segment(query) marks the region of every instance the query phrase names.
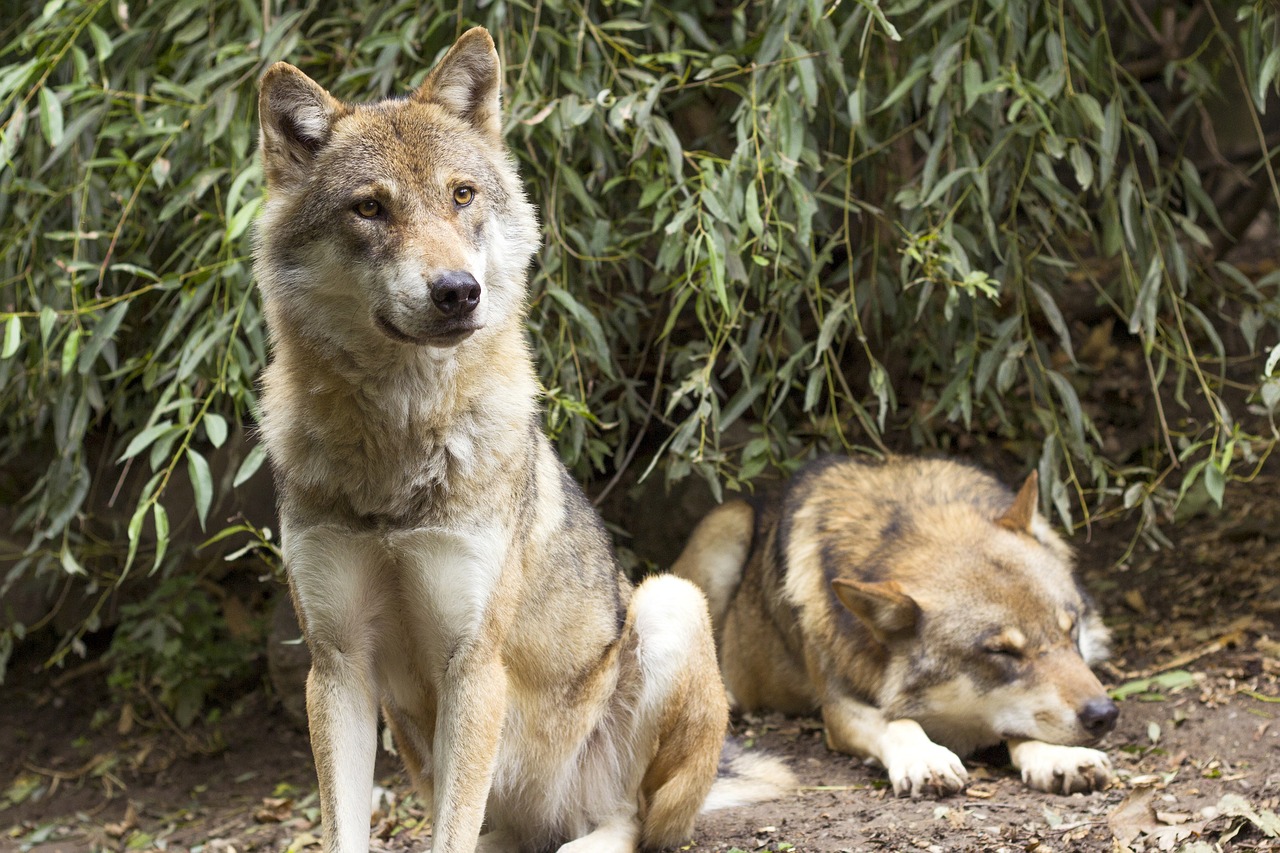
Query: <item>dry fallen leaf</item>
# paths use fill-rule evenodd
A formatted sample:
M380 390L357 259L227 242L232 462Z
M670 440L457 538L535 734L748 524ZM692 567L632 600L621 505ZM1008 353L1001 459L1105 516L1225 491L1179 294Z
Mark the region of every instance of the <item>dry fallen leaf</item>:
M1123 596L1124 603L1134 611L1141 614L1147 612L1147 607L1144 598L1140 589L1134 588L1125 592Z
M304 832L294 837L289 846L289 850L299 850L320 845L321 839L317 836L309 832Z
M254 814L255 821L259 823L280 823L292 817L293 803L292 798L281 798L269 797L264 799L262 806Z
M1144 775L1133 776L1127 780L1129 786L1133 788L1146 788L1163 787L1162 783L1164 777L1158 774L1142 774Z
M1156 811L1151 804L1156 792L1150 788L1144 788L1134 792L1108 815L1108 824L1115 838L1117 849L1121 853L1130 853L1136 849L1148 849L1151 845L1160 850L1174 850L1181 843L1204 832L1205 822L1190 823L1190 816L1177 813ZM1136 848L1132 845L1141 839L1144 843Z
M131 801L127 803L125 815L121 821L117 823L108 823L103 827L106 833L110 836L118 839L137 827L137 811L134 803Z
M134 714L132 705L126 702L122 707L119 719L116 728L118 734L122 735L127 735L132 731L134 724Z
M1219 813L1225 815L1243 817L1252 823L1261 831L1270 838L1280 837L1280 817L1275 812L1266 809L1256 810L1247 800L1236 794L1225 794L1218 803Z
M254 639L257 633L253 624L253 618L249 609L239 598L234 595L228 594L223 600L223 616L229 633L236 639Z

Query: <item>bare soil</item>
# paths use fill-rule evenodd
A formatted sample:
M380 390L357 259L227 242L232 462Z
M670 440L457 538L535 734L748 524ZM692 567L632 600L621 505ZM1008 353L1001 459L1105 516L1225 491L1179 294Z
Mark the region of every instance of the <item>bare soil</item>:
M998 752L970 762L972 781L964 795L912 801L893 797L880 771L825 749L816 719L773 716L735 720L736 733L748 746L782 755L794 766L803 787L777 802L704 816L683 851L1017 851L1280 850L1280 595L1280 482L1266 476L1230 490L1226 510L1166 529L1175 545L1153 553L1139 545L1130 555L1127 522L1095 527L1092 543L1076 540L1087 585L1099 600L1115 635L1115 654L1101 674L1111 687L1125 690L1120 724L1105 742L1118 774L1106 792L1062 797L1029 791ZM108 709L101 667L51 673L39 671L39 654L16 660L0 695L0 851L163 850L220 853L266 850L318 850L318 815L308 743L263 688L231 702L216 720L182 732L158 711L146 718ZM373 832L376 851L426 850L431 829L393 757L384 755L377 766L381 794Z

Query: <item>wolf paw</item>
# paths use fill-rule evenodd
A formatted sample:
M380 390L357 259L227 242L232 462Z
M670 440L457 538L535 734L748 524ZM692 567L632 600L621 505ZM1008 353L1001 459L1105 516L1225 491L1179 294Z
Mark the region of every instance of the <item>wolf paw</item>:
M930 742L914 746L888 763L888 773L896 795L916 798L923 795L946 796L963 790L968 780L967 772L958 756L946 747Z
M558 848L557 853L635 853L640 833L639 825L627 816L604 824L588 835L562 845Z
M1065 746L1038 742L1029 742L1021 745L1017 758L1024 783L1031 787L1045 792L1066 794L1100 790L1111 781L1111 766L1107 755L1102 751L1090 748Z

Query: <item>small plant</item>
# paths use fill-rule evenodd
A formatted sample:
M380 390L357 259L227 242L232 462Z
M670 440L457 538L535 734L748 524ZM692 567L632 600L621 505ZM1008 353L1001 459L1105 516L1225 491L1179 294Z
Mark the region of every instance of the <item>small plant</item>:
M262 648L261 626L250 625L251 631L233 632L228 625L216 586L190 575L177 574L161 581L145 601L121 607L121 616L105 658L110 664L108 684L118 702L143 708L145 715L152 716L158 704L182 730L188 728L211 703L226 697L228 686L251 678Z

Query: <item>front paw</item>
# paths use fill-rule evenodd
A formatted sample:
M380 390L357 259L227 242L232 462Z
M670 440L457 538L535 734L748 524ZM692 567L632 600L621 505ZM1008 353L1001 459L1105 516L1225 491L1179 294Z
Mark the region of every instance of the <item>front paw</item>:
M958 756L945 747L931 742L914 744L888 762L888 773L896 795L916 798L923 795L946 796L962 791L968 782L967 772Z
M1020 745L1017 764L1020 768L1024 783L1035 789L1051 793L1067 794L1100 790L1106 787L1112 777L1111 765L1105 752L1090 748L1065 746L1038 742L1028 742Z

